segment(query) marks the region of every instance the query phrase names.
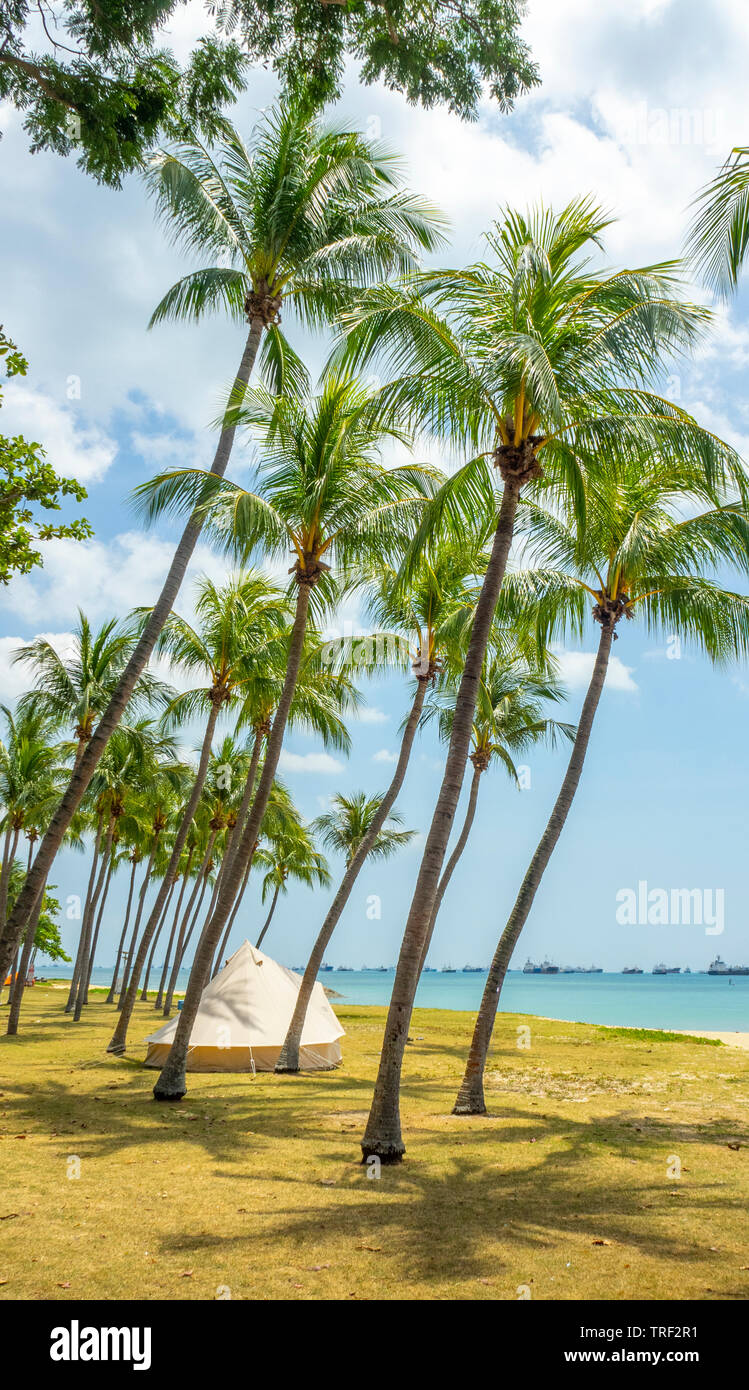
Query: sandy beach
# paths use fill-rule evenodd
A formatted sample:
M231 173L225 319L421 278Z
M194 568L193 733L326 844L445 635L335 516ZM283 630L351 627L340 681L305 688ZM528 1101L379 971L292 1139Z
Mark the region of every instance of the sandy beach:
M729 1046L737 1047L749 1051L749 1032L731 1031L676 1030L682 1032L687 1035L714 1040L718 1040Z

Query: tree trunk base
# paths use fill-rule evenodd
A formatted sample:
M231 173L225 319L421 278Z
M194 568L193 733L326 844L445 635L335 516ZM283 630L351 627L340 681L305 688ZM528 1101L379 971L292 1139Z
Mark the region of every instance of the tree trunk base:
M113 1039L108 1046L106 1050L108 1054L111 1054L121 1056L125 1054L126 1049L124 1044Z
M163 1084L160 1080L155 1085L153 1089L153 1095L156 1101L161 1102L178 1102L182 1100L187 1093L185 1083L176 1082Z
M477 1090L469 1090L464 1092L461 1088L451 1114L462 1116L469 1115L487 1115L487 1110L482 1087Z
M280 1053L274 1068L275 1073L280 1074L296 1074L300 1071L299 1062L299 1048L285 1042L281 1049Z
M361 1145L362 1153L362 1164L366 1164L370 1158L377 1157L382 1165L392 1165L402 1162L405 1152L405 1147L402 1143L383 1143L362 1141Z

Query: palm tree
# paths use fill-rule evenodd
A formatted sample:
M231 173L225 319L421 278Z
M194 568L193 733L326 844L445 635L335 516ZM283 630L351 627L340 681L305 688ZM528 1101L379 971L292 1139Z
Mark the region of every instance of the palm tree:
M320 737L325 747L348 753L351 739L341 717L344 712L357 709L361 701L359 693L345 670L334 670L327 658L327 644L323 643L312 622L308 620L302 657L287 720L289 729L303 729ZM244 698L236 726L237 732L249 727L253 734L252 755L245 775L243 792L222 864L222 873L228 869L240 840L255 792L264 739L270 734L275 710L281 697L286 674L287 634L280 630L274 640L269 641L264 651L262 662L257 664L244 689Z
M368 797L364 791L349 794L337 794L331 798L331 809L317 817L312 823L312 829L327 850L341 854L349 866L365 840L380 807L382 798L376 795ZM402 823L402 816L394 810L389 813L389 822L378 833L369 851L369 857L373 860L387 860L400 848L410 842L416 831L397 829Z
M83 1005L87 1002L86 988L92 962L90 958L95 916L107 883L120 821L128 807L149 820L151 853L139 900L134 937L137 933L151 871L169 821L168 803L184 784L186 769L175 760L175 744L171 736L156 731L149 720L143 720L134 725L120 725L110 741L89 786L88 796L94 802L97 831L93 861L100 854L99 872L94 881L94 865L92 869L93 888L90 892L83 917L79 949L68 1005L69 1010L75 1001L75 1021L79 1020Z
M473 769L464 819L458 838L440 879L431 921L422 953L421 966L423 970L436 922L448 885L466 847L475 817L481 779L494 762L501 763L510 777L518 784L518 774L513 758L542 741L554 747L559 736L572 740L575 733L574 726L544 716L545 703L563 700L565 693L553 671L533 669L517 657L510 659L500 650L487 658L477 697L469 759ZM441 736L448 742L451 733L454 705L454 690L441 708L435 704L433 708L438 715Z
M353 582L366 584L370 618L382 629L357 644L357 650L350 650L350 662L361 668L368 663L374 671L384 661L409 662L416 683L410 710L404 725L399 752L391 783L372 810L363 837L346 863L346 870L310 954L287 1033L275 1069L279 1072L297 1072L301 1038L309 1002L327 948L364 862L375 845L403 785L428 688L469 625L475 603L477 578L485 567L486 560L480 540L468 534L457 544L446 544L432 561L424 561L405 587L392 566L381 566L376 577L364 571Z
M749 248L749 147L736 147L710 183L702 189L695 201L695 212L688 232L686 249L689 257L701 270L707 284L725 299L735 291Z
M11 887L16 864L15 854L22 832L28 841L27 869L31 863L40 828L44 825L57 801L68 770L64 764L65 746L54 743L55 725L44 711L31 708L17 711L15 715L5 706L0 706L5 726L6 737L0 744L0 800L4 813L2 824L5 828L4 849L0 877L0 922L5 921L9 902L14 899L20 885L16 880ZM11 986L8 1002L11 1006L7 1032L14 1034L17 1030L20 1006L37 924L44 900L41 892L25 934L15 968L11 970Z
M226 815L220 799L207 794L196 818L197 842L200 855L194 877L193 889L188 899L178 930L171 968L163 998L163 1012L166 1017L170 1015L174 993L183 959L201 912L204 899L214 868L216 840L226 827Z
M193 825L188 835L183 854L183 859L180 865L178 875L183 878L176 905L163 963L161 976L154 1003L154 1008L158 1010L163 1007L164 992L172 957L172 952L178 927L182 917L182 910L184 898L191 875L198 839L196 827Z
M185 796L194 779L194 769L186 764L179 763L173 758L156 762L151 771L147 788L141 794L136 814L145 825L144 847L148 855L139 893L135 918L129 944L118 1005L120 1011L127 1005L130 1009L137 991L146 954L140 942L138 953L135 949L148 892L155 870L165 870L171 859L171 836L178 832L182 819ZM166 853L163 846L169 841Z
M328 575L334 560L344 566L357 555L376 556L402 545L431 481L425 471L410 464L387 470L377 456L386 438L403 439L396 425L379 421L370 396L349 377L329 375L316 399L290 394L275 398L262 388L251 393L239 414L261 444L257 465L257 491L248 491L189 469L162 476L139 490L154 513L172 508L192 511L198 501L213 536L235 551L248 556L260 545L272 556L293 555L292 584L296 594L284 682L265 749L264 763L254 800L231 863L223 877L214 913L199 944L172 1048L153 1093L160 1099L177 1099L186 1093L185 1064L190 1033L215 951L244 872L254 852L275 774L303 655L312 592L321 605L332 598L335 589Z
M156 646L177 668L206 682L173 698L164 717L172 726L198 714L207 716L197 769L173 844L171 855L144 930L109 1051L120 1054L125 1048L127 1032L146 958L176 879L182 854L205 783L216 726L222 710L231 706L243 685L251 679L252 663L262 659L262 651L268 639L284 620L285 606L280 591L259 573L239 572L219 588L207 577L199 581L196 608L198 629L176 615L169 617Z
M608 218L587 199L574 201L558 215L540 207L526 217L509 209L487 237L493 260L462 271L418 275L412 285L376 287L347 318L348 337L339 354L348 363L383 361L397 376L379 395L379 403L420 429L432 429L450 443L477 453L455 472L425 514L405 571L444 528L455 533L478 516L487 520L493 539L459 688L445 769L403 937L372 1108L362 1146L364 1155L398 1162L404 1153L399 1117L400 1073L421 960L464 775L483 660L522 497L545 484L582 502L585 475L612 449L625 450L645 440L678 443L692 426L685 414L645 388L661 373L664 358L695 343L710 314L679 299L673 263L634 271L591 271L588 257L599 249ZM712 446L705 434L699 444L708 462ZM495 472L502 484L501 495L495 493Z
M105 1003L113 1003L116 995L119 978L120 964L122 960L124 947L131 913L137 868L143 857L142 844L134 842L132 831L128 834L127 859L131 866L126 911L118 944L111 983ZM143 828L141 824L138 828L137 840L142 842Z
M147 179L158 210L175 242L214 263L188 274L166 294L153 314L152 324L171 319L198 321L213 310L227 311L234 322L250 324L211 468L213 478L224 477L237 428L234 408L243 397L261 340L265 336L264 363L276 388L304 378L304 369L278 329L280 311L288 306L299 320L314 327L330 321L354 289L412 267L417 253L440 245L442 220L430 205L403 190L398 161L356 132L326 126L302 96L287 96L259 121L249 148L229 126L215 155L194 138L155 160ZM110 735L121 718L174 603L201 530L200 516L191 512L160 594L35 856L34 867L14 906L6 941L0 943L0 976L7 968L39 890Z
M270 926L280 895L288 892L289 879L310 887L318 886L328 887L331 881L325 858L315 849L313 837L300 823L290 833L288 829L272 836L267 844L259 847L256 856L257 862L266 869L262 883L261 900L263 904L271 897L270 908L256 943L256 948L260 948Z
M94 633L84 613L80 610L72 650L63 658L48 640L42 638L15 651L13 660L32 667L34 688L19 700L18 715L37 712L51 723L69 728L75 739L74 768L80 765L97 719L110 699L135 644L132 626L119 624L113 618ZM170 690L150 672L144 672L134 685L131 704L132 713L169 698ZM87 927L91 898L95 890L94 874L98 859L102 826L96 833L91 877L87 893L84 920ZM80 973L82 944L85 938L83 930L67 1008L73 1008ZM39 897L49 865L38 881L35 902ZM11 945L0 934L0 956ZM5 930L8 939L15 931L10 919ZM23 887L13 910L14 917L23 893Z
M25 937L16 979L11 994L7 1033L10 1037L17 1035L22 1002L28 976L36 952L40 947L55 960L60 959L67 962L70 958L62 951L56 918L60 909L59 901L53 897L54 885L47 885L41 894L30 920L34 930ZM26 868L17 860L11 872L8 898L12 901L22 885Z
M4 704L0 706L7 736L0 743L0 804L4 810L0 827L5 831L0 869L0 925L6 920L10 873L22 831L33 830L36 839L39 826L43 823L57 801L66 770L63 764L65 750L61 745L53 743L57 723L45 709L28 704L20 705L15 715Z
M79 609L72 651L63 657L45 637L13 652L13 661L31 668L34 688L20 699L19 711L32 707L41 711L60 726L69 728L75 737L75 768L81 762L97 721L107 706L127 664L135 643L132 627L111 618L95 632L83 611ZM151 672L145 671L134 688L130 703L131 715L167 700L171 692Z
M488 973L465 1072L453 1113L462 1114L484 1113L483 1074L504 975L546 868L566 822L580 780L612 648L621 619L642 616L651 632L677 632L719 663L745 655L749 649L749 598L723 590L703 575L727 561L749 572L749 528L744 503L726 503L697 461L663 449L638 456L609 458L588 478L585 521L581 524L568 505L549 511L539 505L530 506L525 535L535 557L550 559L559 569L514 575L512 602L535 602L543 633L568 628L581 634L587 604L593 599L592 616L600 629L596 656L565 777L548 822L524 878ZM732 483L732 469L726 465L723 482Z

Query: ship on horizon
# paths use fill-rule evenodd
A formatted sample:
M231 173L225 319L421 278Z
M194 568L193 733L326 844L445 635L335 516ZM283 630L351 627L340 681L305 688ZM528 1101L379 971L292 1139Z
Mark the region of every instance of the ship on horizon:
M523 973L530 974L559 974L559 966L551 963L546 957L543 962L539 965L528 959L523 968Z
M664 963L659 963L653 968L652 975L677 975L681 973L681 967L677 966L672 967L668 966Z
M707 971L708 975L719 975L724 976L743 975L741 976L749 975L749 966L728 966L719 955L710 963Z

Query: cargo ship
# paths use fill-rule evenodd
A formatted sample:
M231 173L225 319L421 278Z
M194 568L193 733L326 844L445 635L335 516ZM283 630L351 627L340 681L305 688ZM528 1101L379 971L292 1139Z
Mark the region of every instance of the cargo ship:
M744 976L749 975L749 966L728 965L717 955L708 968L707 974L711 975L732 976L737 975Z

